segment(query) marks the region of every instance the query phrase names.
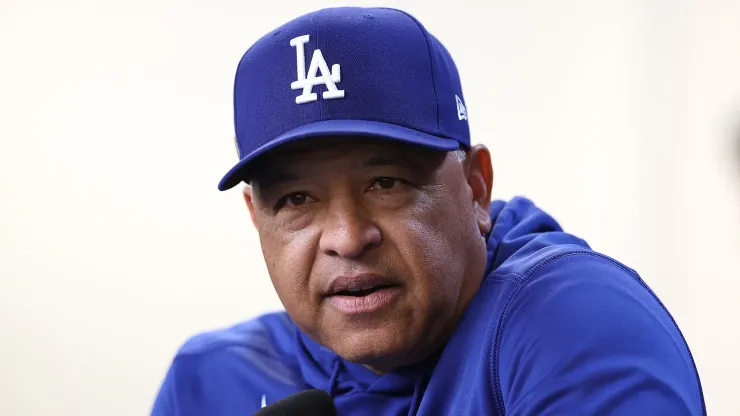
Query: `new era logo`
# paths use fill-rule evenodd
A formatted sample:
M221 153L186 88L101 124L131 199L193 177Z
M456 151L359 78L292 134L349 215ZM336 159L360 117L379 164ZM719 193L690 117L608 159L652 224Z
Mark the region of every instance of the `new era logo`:
M344 97L344 90L339 90L335 84L341 82L340 65L334 63L330 71L321 51L315 48L308 71L306 71L305 64L305 49L304 45L309 42L310 35L304 35L291 39L290 45L296 48L297 80L291 83L291 89L296 90L302 89L302 94L296 97L296 103L300 104L317 101L318 97L316 93L313 93L313 87L317 85L324 84L326 89L321 96L325 99L336 99ZM320 76L316 75L320 70Z
M467 113L466 108L459 96L455 95L457 109L458 117L459 120L467 120Z

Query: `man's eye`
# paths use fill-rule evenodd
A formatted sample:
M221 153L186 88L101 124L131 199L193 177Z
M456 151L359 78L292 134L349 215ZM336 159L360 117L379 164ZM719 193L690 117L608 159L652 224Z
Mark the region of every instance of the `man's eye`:
M384 178L378 178L374 180L372 184L371 189L379 189L388 190L399 184L400 184L400 180L396 178L382 177Z
M280 199L276 206L276 210L286 206L291 207L295 207L303 205L310 201L310 197L303 193L298 192L292 193L285 196Z

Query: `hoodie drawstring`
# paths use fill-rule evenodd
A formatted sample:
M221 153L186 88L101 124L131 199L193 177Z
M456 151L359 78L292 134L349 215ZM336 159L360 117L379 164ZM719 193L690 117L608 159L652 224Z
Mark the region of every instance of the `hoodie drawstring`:
M414 416L416 413L418 409L419 404L421 388L421 382L416 382L415 385L414 391L412 399L410 408L409 409L408 416Z
M340 369L341 363L339 359L335 359L333 364L332 373L332 374L329 380L328 392L333 398L334 394L334 390L336 382L337 381Z

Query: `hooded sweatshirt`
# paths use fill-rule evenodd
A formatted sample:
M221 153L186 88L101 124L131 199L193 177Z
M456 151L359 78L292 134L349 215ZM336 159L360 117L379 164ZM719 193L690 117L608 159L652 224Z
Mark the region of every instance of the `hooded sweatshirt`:
M179 349L163 382L150 414L158 416L227 416L250 415L260 408L305 389L323 389L332 395L339 415L542 415L546 414L623 415L701 415L706 413L699 377L687 344L670 314L636 272L615 260L592 250L584 240L564 232L556 221L525 198L518 197L508 201L493 201L490 212L494 224L487 238L487 265L484 279L443 350L417 364L381 375L348 361L315 342L299 330L285 312L270 313L233 326L194 335Z

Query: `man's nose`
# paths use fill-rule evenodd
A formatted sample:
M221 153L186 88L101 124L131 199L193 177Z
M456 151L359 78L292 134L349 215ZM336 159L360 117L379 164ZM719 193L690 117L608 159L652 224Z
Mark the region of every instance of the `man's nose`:
M381 232L364 207L358 206L357 202L350 199L334 202L328 206L327 212L325 212L322 233L320 241L320 248L325 254L349 258L359 257L366 249L377 246L381 243Z

